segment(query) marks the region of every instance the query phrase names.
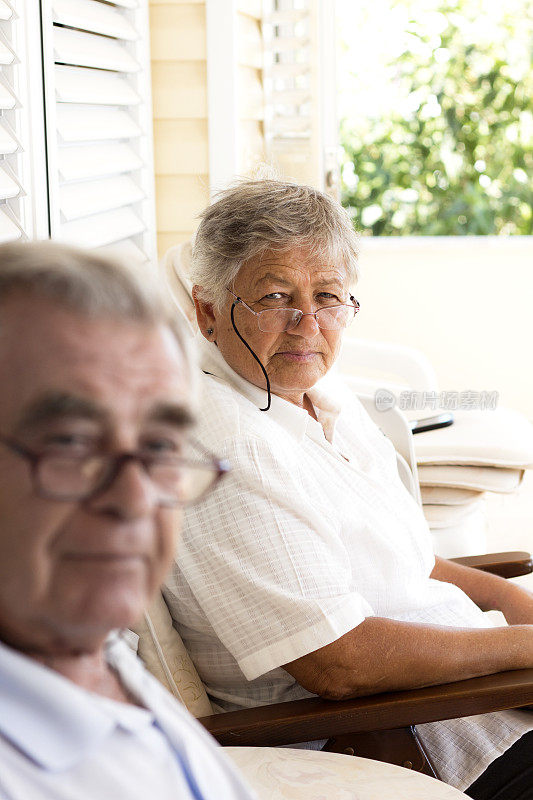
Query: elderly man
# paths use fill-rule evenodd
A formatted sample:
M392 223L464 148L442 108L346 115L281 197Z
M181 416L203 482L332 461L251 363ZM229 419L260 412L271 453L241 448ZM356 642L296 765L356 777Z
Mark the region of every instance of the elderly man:
M4 800L70 800L88 798L248 800L252 797L211 739L144 669L116 631L132 626L158 587L171 562L181 507L215 484L221 473L215 460L188 460L187 431L191 422L191 372L180 333L173 327L162 303L130 273L100 257L44 243L0 247L0 515L0 797Z

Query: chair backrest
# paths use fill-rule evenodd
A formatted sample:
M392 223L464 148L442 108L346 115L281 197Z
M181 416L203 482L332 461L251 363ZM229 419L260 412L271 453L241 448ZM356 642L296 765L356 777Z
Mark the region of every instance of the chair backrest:
M160 591L145 613L143 618L133 629L138 637L138 654L147 668L168 690L180 702L196 717L208 716L214 712L202 682L179 634L174 627L170 612Z

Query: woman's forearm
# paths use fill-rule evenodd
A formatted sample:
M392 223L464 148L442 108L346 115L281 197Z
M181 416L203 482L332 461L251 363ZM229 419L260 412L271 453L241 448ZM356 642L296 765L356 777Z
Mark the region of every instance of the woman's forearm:
M504 578L450 561L436 556L435 565L430 577L437 580L454 584L463 590L483 611L500 610L501 598L507 592L509 584Z
M415 688L470 678L506 670L533 667L533 625L480 629L460 629L421 624L408 623L377 617L369 617L357 627L333 643L283 666L306 689L329 699L340 699L388 691Z
M431 577L438 580L453 583L464 591L483 611L496 610L503 612L509 625L522 624L533 624L533 593L513 582L494 575L437 557Z

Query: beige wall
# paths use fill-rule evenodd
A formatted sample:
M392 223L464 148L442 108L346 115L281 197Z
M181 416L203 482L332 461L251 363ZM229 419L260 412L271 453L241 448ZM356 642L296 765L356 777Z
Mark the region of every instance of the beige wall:
M161 257L170 246L190 238L198 224L197 215L209 203L209 152L207 86L206 11L204 0L150 0L150 12L153 102L154 110L154 145L158 252ZM262 61L261 14L261 0L239 0L237 13L238 51L235 55L237 62L239 118L240 174L246 174L264 157Z
M264 118L263 68L263 42L261 24L261 0L239 0L237 16L237 38L238 42L237 65L237 96L239 124L238 138L239 144L239 172L243 175L250 173L258 163L265 160L265 146L263 122Z
M196 216L209 202L208 147L205 5L204 0L150 0L150 14L154 119L154 146L158 251L160 256L171 246L190 238L197 225Z
M349 331L349 335L410 345L424 351L436 369L441 390L496 390L500 392L500 403L521 410L533 419L533 237L471 237L363 240L362 262L363 276L356 293L363 307Z

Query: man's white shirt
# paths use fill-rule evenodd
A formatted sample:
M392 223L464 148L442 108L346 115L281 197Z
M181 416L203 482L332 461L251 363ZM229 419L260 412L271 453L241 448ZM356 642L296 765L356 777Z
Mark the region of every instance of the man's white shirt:
M394 448L367 415L358 399L337 385L334 394L323 384L308 392L318 417L317 422L304 410L274 395L269 412L260 411L267 394L238 375L226 364L215 346L201 339L202 365L206 371L199 423L194 436L203 446L230 461L233 471L203 502L187 511L177 561L164 591L172 615L212 699L223 711L309 696L281 666L332 642L361 623L368 616L459 627L489 627L492 623L458 587L428 578L435 563L431 537L421 509L399 480ZM493 760L533 726L533 716L528 712L507 712L480 717L418 726L419 732L442 777L460 790L470 785Z
M106 649L107 661L117 672L124 686L144 708L114 701L84 690L57 673L0 643L0 800L107 800L112 798L174 800L254 800L255 796L244 784L217 744L206 732L143 667L125 643L113 635Z

